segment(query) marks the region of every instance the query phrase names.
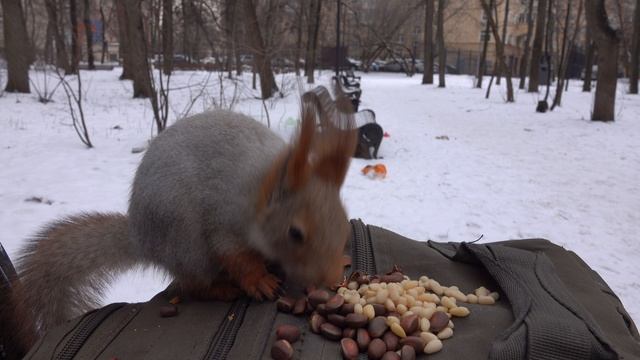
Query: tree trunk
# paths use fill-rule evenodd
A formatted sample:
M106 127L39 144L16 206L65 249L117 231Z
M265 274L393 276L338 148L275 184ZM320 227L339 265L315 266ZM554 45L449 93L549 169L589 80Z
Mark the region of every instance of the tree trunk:
M433 84L433 70L434 66L433 61L433 28L434 6L434 0L425 0L425 17L423 38L424 50L424 64L422 84Z
M83 19L84 26L85 30L85 34L87 50L87 55L88 69L93 70L95 69L93 49L93 37L92 33L93 33L91 24L90 15L90 0L84 0Z
M567 12L565 22L565 27L563 36L562 55L561 53L560 69L558 79L556 92L551 109L552 110L557 106L561 106L562 95L565 82L568 83L567 72L570 56L573 50L573 46L576 40L582 13L582 1L579 0L578 9L578 13L576 19L576 23L573 34L571 39L567 41L568 34L570 13L571 11L571 5L572 1L568 0L567 7Z
M274 92L278 90L271 66L271 62L270 55L265 47L264 42L258 21L256 11L256 7L252 0L243 0L245 24L247 28L247 34L250 47L254 53L254 59L256 63L257 70L260 76L261 95L264 100L273 96Z
M503 41L506 45L507 34L507 30L509 11L510 0L505 0L505 10L503 23L502 36ZM502 70L503 70L500 65L496 68L498 69L497 74L496 85L500 85L501 83Z
M294 64L294 69L296 76L300 76L300 59L302 51L302 42L304 11L306 7L306 1L302 0L303 1L299 1L300 6L298 10L296 26L296 35L297 39L295 47Z
M45 5L47 12L48 17L53 26L53 35L55 46L56 66L65 70L65 74L70 74L72 70L69 62L65 43L60 29L58 16L58 12L55 0L45 0Z
M106 31L107 23L104 11L102 2L100 2L99 10L101 18L102 23L101 32L102 43L101 52L101 64L104 64L106 55L108 51L108 45L106 37Z
M605 7L604 0L586 0L586 13L588 26L591 28L593 37L598 48L598 54L597 58L598 70L594 106L591 119L595 121L614 121L615 115L615 100L617 81L617 68L618 46L619 40L615 31L609 24Z
M146 98L155 96L153 89L148 59L148 54L145 34L143 24L141 5L142 0L124 0L126 16L125 20L127 31L127 35L128 43L127 48L131 63L131 69L133 77L133 98Z
M322 0L311 0L308 25L308 33L307 52L305 64L305 76L307 76L307 83L311 84L315 83L314 74L315 73L319 30L321 19L321 14Z
M532 51L531 62L529 72L529 77L528 92L538 92L539 80L539 70L542 51L542 47L544 35L547 2L548 0L538 0L538 4L534 39L532 47Z
M163 58L162 62L163 72L166 75L171 75L173 68L173 4L173 0L162 0L163 11L162 12L162 48Z
M527 32L525 41L523 54L520 60L519 71L520 76L519 89L525 89L525 84L527 72L527 68L529 63L530 47L531 38L533 30L533 4L534 0L529 0L529 3L527 13Z
M7 83L5 89L8 92L30 93L29 74L29 70L31 55L31 48L27 33L23 9L20 1L12 0L2 0L4 41L7 64Z
M503 69L504 68L507 85L507 102L514 102L514 98L510 67L507 66L505 62L504 51L504 42L501 38L497 27L493 18L491 9L485 0L480 0L482 6L485 12L486 16L494 37L496 49L496 61L500 62Z
M438 49L439 57L438 55L439 67L439 83L438 87L445 87L446 58L446 50L444 38L444 27L443 29L444 16L445 0L438 0L437 24L438 40Z
M630 84L630 88L629 92L632 94L638 94L639 61L640 53L640 0L637 0L635 5L633 26L634 26L632 41L631 61Z
M122 61L123 71L120 77L120 80L133 80L133 65L132 65L129 47L129 39L127 25L125 5L125 0L115 0L116 8L117 12L118 26L119 54Z
M592 39L591 33L591 29L587 25L585 44L586 50L585 69L585 73L583 81L583 85L582 92L590 92L591 90L592 72L594 56L596 51L595 44Z
M228 78L232 78L233 64L233 35L235 2L234 0L225 0L224 5L224 22L225 44L225 69L228 73Z
M69 11L71 31L71 73L77 73L80 59L80 47L78 41L78 29L79 31L77 20L77 5L76 0L69 0Z
M480 59L478 68L477 77L476 88L482 88L483 78L485 73L486 63L486 58L490 33L489 34L490 28L489 23L490 22L486 21L485 28L484 32L485 36L483 40L483 46ZM489 0L489 7L492 8L494 7L494 0Z

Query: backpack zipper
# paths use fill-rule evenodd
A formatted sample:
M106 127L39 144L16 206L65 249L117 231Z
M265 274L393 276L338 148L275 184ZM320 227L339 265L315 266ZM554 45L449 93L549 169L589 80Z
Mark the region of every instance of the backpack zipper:
M213 337L204 360L222 360L226 358L234 343L238 332L243 322L244 317L251 300L247 297L241 297L232 304L225 317L222 323Z
M72 331L60 351L55 355L54 359L59 360L70 360L74 358L91 335L100 325L105 320L114 312L123 307L126 303L114 303L86 315Z
M353 229L353 235L351 247L353 268L353 271L365 272L372 275L377 273L371 239L368 227L360 220L354 220L356 219L350 221Z

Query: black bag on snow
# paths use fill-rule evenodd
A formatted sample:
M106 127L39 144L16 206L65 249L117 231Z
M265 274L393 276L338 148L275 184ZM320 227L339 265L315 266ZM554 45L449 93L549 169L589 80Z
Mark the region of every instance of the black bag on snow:
M396 263L412 278L427 275L445 285L457 285L465 294L482 285L499 292L502 298L494 305L465 304L471 311L471 316L455 319L454 337L444 341L443 351L432 355L420 355L417 359L563 359L640 359L640 337L635 326L619 300L603 280L575 254L546 240L532 239L482 244L422 242L411 240L384 229L352 220L353 236L346 252L352 255L352 269L372 274L387 273ZM274 327L284 323L296 324L303 330L302 340L293 344L296 359L340 359L339 343L328 341L310 331L306 318L277 312L274 302L256 302L243 298L232 303L214 302L185 302L178 305L179 313L176 317L161 318L158 309L169 301L166 291L146 303L130 304L120 303L112 304L66 323L51 331L33 347L27 359L269 359L271 345L275 340Z

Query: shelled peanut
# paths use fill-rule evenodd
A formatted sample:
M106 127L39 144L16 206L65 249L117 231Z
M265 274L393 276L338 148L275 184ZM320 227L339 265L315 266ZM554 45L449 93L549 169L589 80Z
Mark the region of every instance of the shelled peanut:
M494 304L499 298L499 294L482 287L469 294L465 294L456 286L444 286L435 280L424 276L415 281L404 275L396 265L393 270L388 274L371 276L355 272L337 288L335 294L323 289L311 290L307 297L297 300L282 298L278 301L279 311L292 312L295 304L304 301L306 311L311 313L309 322L311 331L331 340L339 341L342 354L345 359L356 359L359 353L366 353L369 359L413 359L420 353L433 354L443 349L443 341L452 337L454 333L454 318L470 316L470 310L459 303ZM293 358L292 352L286 351L291 357L273 357L280 360ZM275 351L278 355L285 352Z

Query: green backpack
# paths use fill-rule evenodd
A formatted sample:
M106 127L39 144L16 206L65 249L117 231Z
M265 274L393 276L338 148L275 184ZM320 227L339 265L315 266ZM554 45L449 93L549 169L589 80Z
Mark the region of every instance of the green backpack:
M411 279L426 275L448 285L456 285L466 293L482 285L498 291L501 297L494 305L464 304L472 311L470 316L456 319L454 336L446 340L441 351L430 355L420 354L417 359L563 359L640 359L640 337L634 324L619 300L603 279L575 254L546 240L531 239L479 244L424 242L411 240L384 229L352 219L352 239L345 251L353 258L346 274L356 271L372 274L385 273L398 264ZM341 359L340 343L327 340L311 331L308 318L279 312L275 302L256 302L243 297L231 303L217 302L186 302L178 304L178 316L160 317L161 308L167 305L169 298L166 290L147 302L134 304L121 303L111 304L68 322L47 333L29 352L26 359L256 359L270 359L271 346L276 341L275 328L282 324L294 324L302 330L301 340L293 343L294 359ZM360 354L360 359L367 359L366 354Z

